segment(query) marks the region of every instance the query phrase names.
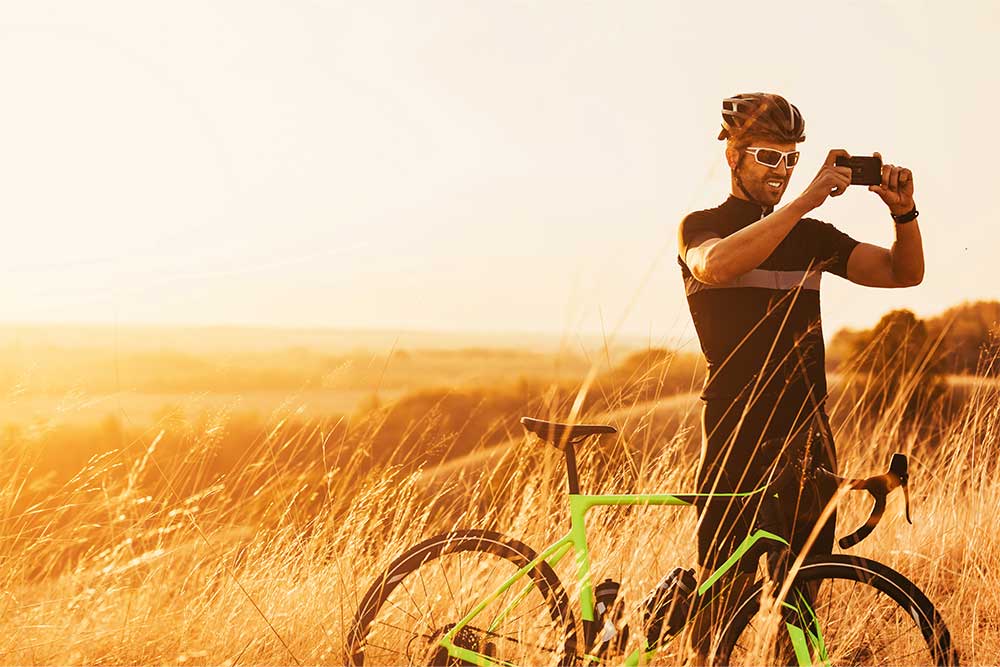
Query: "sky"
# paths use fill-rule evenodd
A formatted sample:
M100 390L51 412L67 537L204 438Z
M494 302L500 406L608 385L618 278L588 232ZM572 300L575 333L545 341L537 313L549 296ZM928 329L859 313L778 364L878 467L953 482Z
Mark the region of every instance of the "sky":
M909 308L926 317L965 300L1000 298L1000 202L996 192L1000 3L895 1L822 3L558 2L106 2L1 2L0 7L0 216L6 236L1 248L0 322L209 324L643 336L660 343L689 344L694 336L676 261L676 225L687 212L719 204L728 193L729 177L718 132L722 97L761 90L784 94L806 118L807 141L784 201L804 190L831 147L870 155L912 168L926 255L925 281L906 290L865 289L828 274L823 283L823 319L827 337L843 326L868 327L891 308ZM889 213L877 196L858 186L812 213L860 240L888 246L893 238Z

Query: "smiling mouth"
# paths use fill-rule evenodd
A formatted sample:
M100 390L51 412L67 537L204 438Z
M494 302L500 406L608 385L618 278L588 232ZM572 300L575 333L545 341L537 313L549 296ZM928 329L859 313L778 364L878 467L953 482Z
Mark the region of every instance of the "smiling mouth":
M766 183L767 186L774 190L780 190L785 181L772 179L773 180L767 180Z

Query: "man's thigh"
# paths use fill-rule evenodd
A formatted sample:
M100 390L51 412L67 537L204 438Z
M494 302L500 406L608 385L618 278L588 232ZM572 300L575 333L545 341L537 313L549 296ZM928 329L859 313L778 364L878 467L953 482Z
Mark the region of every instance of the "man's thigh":
M835 495L835 489L817 483L814 470L820 466L835 473L837 469L836 452L824 433L818 429L810 432L807 442L798 450L794 452L800 471L786 479L785 488L779 489L779 497L783 498L783 504L788 525L792 552L798 554L805 550L812 554L831 554L835 541L836 509L829 506ZM816 529L822 518L822 525Z

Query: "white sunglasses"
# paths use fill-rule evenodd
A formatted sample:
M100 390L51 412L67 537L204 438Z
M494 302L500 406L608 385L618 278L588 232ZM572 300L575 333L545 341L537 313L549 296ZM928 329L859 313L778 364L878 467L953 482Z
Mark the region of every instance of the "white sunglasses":
M800 151L793 151L783 152L772 148L754 147L749 147L744 150L754 156L756 162L770 168L776 168L784 158L787 169L791 169L796 165L799 159Z

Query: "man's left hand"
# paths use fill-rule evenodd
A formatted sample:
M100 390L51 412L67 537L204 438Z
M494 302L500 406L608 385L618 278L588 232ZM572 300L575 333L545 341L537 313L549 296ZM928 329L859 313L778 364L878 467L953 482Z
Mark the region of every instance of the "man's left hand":
M914 189L912 172L907 168L888 164L883 164L881 173L882 181L880 185L869 186L869 190L878 194L889 208L892 215L900 215L910 211L915 207L913 196ZM881 158L880 154L876 152L873 156Z

